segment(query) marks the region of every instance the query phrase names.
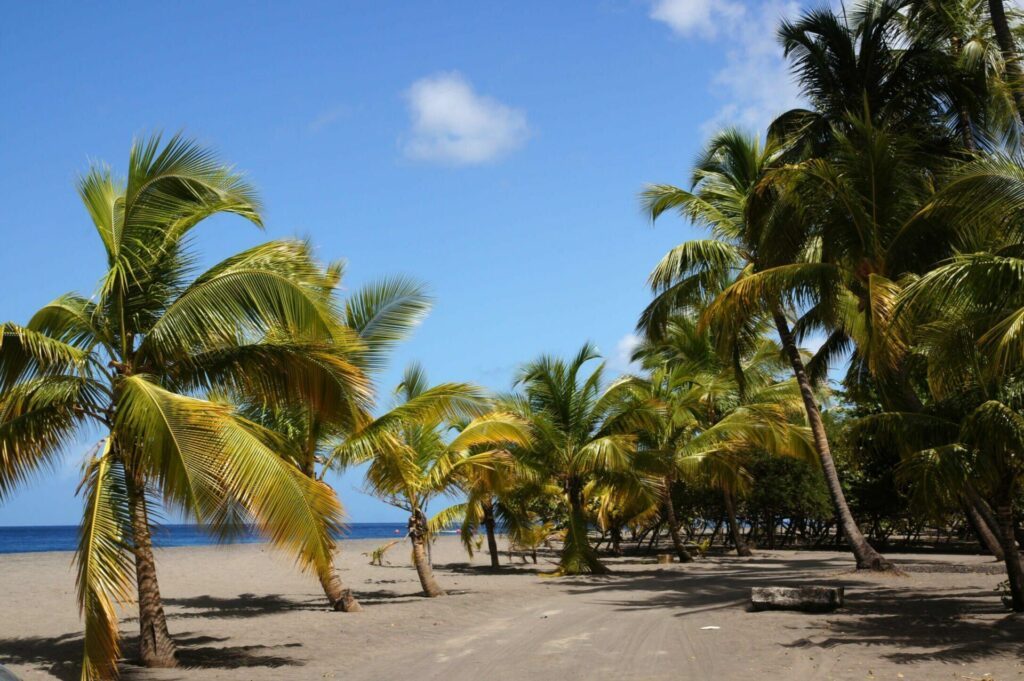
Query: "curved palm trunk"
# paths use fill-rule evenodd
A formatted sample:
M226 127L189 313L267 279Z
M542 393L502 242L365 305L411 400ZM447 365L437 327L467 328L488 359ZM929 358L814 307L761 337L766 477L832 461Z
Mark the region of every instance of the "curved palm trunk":
M599 561L596 551L589 545L588 528L581 485L570 483L567 490L570 512L569 524L567 529L559 566L559 572L564 575L570 575L590 573L603 574L608 572L608 568Z
M137 480L129 483L129 499L134 538L140 634L139 643L140 662L147 667L168 668L177 666L175 643L169 634L158 583L143 485Z
M344 587L340 575L334 565L332 557L332 563L323 571L318 574L318 578L330 605L333 610L339 612L360 612L362 609L352 590ZM319 432L319 425L315 419L311 418L309 426L309 436L306 451L306 459L301 467L304 475L311 479L316 479L315 465L316 457L316 448ZM335 546L332 546L332 555Z
M1009 502L1000 503L997 513L1000 525L1002 546L1011 596L1011 607L1014 612L1024 612L1024 570L1021 563L1020 554L1015 541L1014 522L1012 507Z
M326 574L318 574L319 580L331 606L335 611L344 612L360 612L362 609L351 589L344 587L337 570L332 565Z
M979 541L981 548L994 556L996 560L1003 561L1005 557L1000 540L990 527L975 505L965 498L961 504L969 525Z
M983 520L991 533L998 537L1000 534L1000 524L993 510L986 500L980 496L974 487L969 482L965 487L965 493L967 498Z
M673 481L672 476L666 476L665 489L662 501L666 520L669 527L669 531L673 546L679 560L684 563L693 561L693 557L685 547L679 532L679 523L674 508L671 497L671 488Z
M853 517L842 490L819 409L798 348L784 314L777 305L772 311L774 320L784 351L789 359L800 390L813 439L839 526L855 557L858 569L891 570L894 566L870 546Z
M1007 79L1010 83L1011 88L1021 121L1024 122L1024 82L1022 82L1022 74L1012 33L1005 12L1003 0L989 0L988 4L993 27L1004 61Z
M500 558L496 539L494 510L492 502L489 501L483 504L483 523L485 527L489 552L490 556L491 567L495 569L500 568Z
M424 593L428 597L437 597L446 595L445 591L436 582L426 548L427 534L426 520L421 511L417 510L411 515L408 523L409 535L413 545L412 555L414 564Z
M723 494L723 499L729 525L730 531L735 547L738 556L745 557L751 556L752 552L747 544L744 540L738 524L732 492L724 489Z

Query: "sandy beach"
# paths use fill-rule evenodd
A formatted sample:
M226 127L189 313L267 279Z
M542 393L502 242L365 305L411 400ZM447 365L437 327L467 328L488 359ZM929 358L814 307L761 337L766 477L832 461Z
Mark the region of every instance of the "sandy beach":
M507 562L498 575L490 571L486 554L469 561L456 539L445 536L434 547L438 578L451 595L433 600L418 597L419 585L403 544L387 554L392 564L376 568L363 553L380 544L378 540L345 541L338 559L347 583L357 590L365 611L354 615L326 611L315 581L296 572L286 558L260 545L163 549L157 554L170 627L180 646L181 670L145 671L127 662L121 666L124 679L346 679L350 680L411 679L426 681L629 679L1012 679L1024 677L1024 622L1004 613L993 590L1001 578L1001 566L978 556L894 555L906 573L901 576L855 573L847 555L815 552L761 552L753 558L711 557L689 565L658 565L651 559L627 558L610 561L615 571L611 576L555 579L538 576L551 565L542 555L539 567ZM24 679L76 679L81 644L69 552L0 555L0 661ZM845 585L848 605L837 613L818 615L784 612L747 612L746 601L750 586L797 583ZM122 623L128 655L132 655L136 623L127 610Z

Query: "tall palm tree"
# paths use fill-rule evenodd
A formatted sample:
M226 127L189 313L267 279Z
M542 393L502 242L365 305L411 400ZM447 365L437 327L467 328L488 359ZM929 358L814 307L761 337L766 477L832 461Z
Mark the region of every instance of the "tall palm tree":
M932 67L945 83L942 99L946 104L945 120L951 120L967 152L1001 145L1018 146L1020 142L1020 118L1004 55L996 38L987 8L988 0L904 0L904 25L902 30L916 42L931 45L933 50L949 57L936 59Z
M527 448L519 448L518 453L525 465L558 486L568 511L565 527L566 531L558 569L560 575L607 572L588 538L588 505L593 499L588 493L595 489L592 483L609 480L612 484L642 486L644 466L638 465L636 436L615 422L622 417L617 396L602 387L603 362L588 375L583 375L583 366L600 357L593 346L586 343L569 362L545 355L523 366L518 372L515 383L520 392L504 399L505 406L531 425L533 444Z
M501 466L510 446L530 444L530 436L525 424L510 414L493 411L490 401L480 388L467 384L448 383L430 387L421 366L410 365L396 391L398 402L394 408L360 430L350 435L333 451L331 465L340 468L367 462L366 481L370 490L387 502L409 513L408 534L412 544L413 561L425 595L429 597L444 596L445 592L436 582L429 557L429 547L434 533L450 525L467 512L464 503L452 505L428 518L430 501L457 490L466 476L479 477L472 469ZM449 440L445 434L457 424L458 432Z
M851 513L836 470L814 387L783 305L785 287L750 286L765 281L761 271L771 269L788 275L793 265L778 265L778 258L792 258L802 244L784 241L791 235L784 233L765 247L767 229L776 221L785 222L790 216L774 204L774 192L761 189L779 163L783 150L771 139L765 145L732 129L715 135L699 158L692 176L693 192L670 185L652 185L642 194L645 208L654 220L668 210L675 210L692 221L711 229L712 239L685 242L671 250L651 273L650 282L657 296L640 317L640 328L656 339L673 309L704 308L705 323L720 325L719 337L734 349L767 312L771 317L798 384L817 453L839 525L860 567L876 569L889 568L887 561L869 545ZM820 270L798 269L806 282L820 283ZM804 293L811 287L806 285L796 293Z
M1022 123L1024 123L1024 75L1019 62L1020 58L1003 0L988 0L989 14L998 44L1001 49L1007 78L1010 84Z
M82 488L85 506L78 552L78 602L86 623L82 679L112 677L120 651L116 603L132 601L132 571L138 599L141 661L148 666L174 666L175 652L162 605L150 532L150 513L155 501L224 536L252 521L274 542L296 553L303 568L318 572L330 561L330 534L339 524L341 509L333 492L324 484L306 478L279 456L283 444L273 433L246 419L229 405L202 397L207 393L230 390L279 405L302 400L315 408L369 400L366 378L348 358L362 343L343 327L324 292L325 273L302 241L276 241L237 254L194 277L195 254L187 248L190 231L210 215L232 212L260 226L259 203L251 186L194 143L177 136L163 146L158 136L132 145L126 180L116 179L107 167L95 166L79 181L79 192L105 249L108 267L92 300L70 293L41 308L26 325L3 323L0 346L0 491L6 495L19 482L53 462L78 435L97 428L106 434L88 462Z
M422 285L403 277L393 277L366 285L344 300L341 309L345 327L362 343L351 356L351 361L369 377L383 368L388 353L396 343L405 338L429 310L430 300ZM358 403L336 404L329 411L312 405L289 406L285 409L273 409L264 404L245 404L246 414L252 419L284 436L290 446L286 458L295 464L302 473L311 479L321 481L329 468L325 465L334 446L347 435L357 432L373 419ZM334 611L357 612L362 610L352 590L345 587L337 570L332 564L329 570L318 575L326 597ZM330 288L335 291L341 283L342 265L336 264L331 269Z
M941 148L948 144L953 131L945 124L948 115L957 116L957 110L950 111L949 73L951 57L917 34L905 32L903 11L908 0L864 0L838 12L826 6L809 10L796 19L783 21L778 30L778 37L802 92L811 104L811 109L797 108L783 114L771 125L773 133L798 155L822 156L830 146L834 127L845 131L849 115L865 117L875 124L915 135L926 146Z

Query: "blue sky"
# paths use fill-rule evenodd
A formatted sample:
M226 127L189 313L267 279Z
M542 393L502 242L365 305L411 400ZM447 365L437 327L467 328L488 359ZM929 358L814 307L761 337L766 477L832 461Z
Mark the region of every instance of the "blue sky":
M613 370L623 370L636 317L648 299L644 277L666 249L698 233L671 217L654 229L638 210L637 193L648 182L685 183L691 161L708 132L728 123L757 128L797 99L772 36L778 16L799 11L795 2L723 0L605 0L582 2L414 2L18 3L7 6L0 32L0 203L0 319L24 322L38 306L67 291L92 292L105 266L100 244L73 189L77 175L100 159L122 172L133 136L183 130L250 175L266 205L264 233L231 218L213 220L198 231L204 264L265 240L296 235L311 238L322 260L347 259L347 287L399 272L426 281L437 301L433 313L399 351L381 383L386 394L406 362L420 360L434 380L466 380L505 390L516 365L543 352L568 354L590 339L601 348ZM82 506L74 496L85 440L60 469L33 482L0 507L0 525L76 523ZM403 514L359 492L361 478L354 472L334 481L353 522L401 520Z

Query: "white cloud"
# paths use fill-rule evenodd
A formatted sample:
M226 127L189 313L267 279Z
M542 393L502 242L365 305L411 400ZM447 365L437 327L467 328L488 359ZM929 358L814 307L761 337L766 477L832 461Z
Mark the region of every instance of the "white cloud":
M702 133L708 135L726 126L735 125L761 134L775 116L801 103L799 89L793 80L776 38L780 18L797 16L801 5L794 0L757 0L742 2L727 0L655 0L651 12L652 18L665 23L677 34L683 37L695 36L722 49L725 54L725 64L713 76L711 82L712 94L724 102L715 114L702 126Z
M729 0L655 0L651 8L650 17L666 24L679 35L688 36L697 33L707 37L713 37L717 35L722 24L743 15L744 8L740 3Z
M489 97L477 94L467 80L458 71L435 74L416 81L406 93L412 119L412 134L404 145L404 151L410 158L463 165L476 164L492 161L517 149L526 141L530 133L525 113Z
M631 361L632 354L641 343L642 339L634 333L628 333L616 343L615 354L608 358L608 367L614 371L620 373L636 373L640 371L640 365Z

